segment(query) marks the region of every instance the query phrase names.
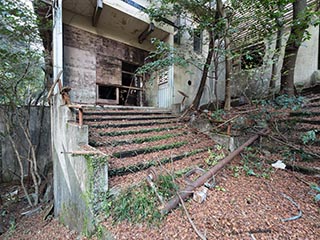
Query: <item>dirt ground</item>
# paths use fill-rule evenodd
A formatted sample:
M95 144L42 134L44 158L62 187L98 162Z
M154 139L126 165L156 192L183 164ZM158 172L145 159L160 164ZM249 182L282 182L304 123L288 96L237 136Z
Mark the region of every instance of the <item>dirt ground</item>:
M159 225L137 224L122 222L115 225L110 218L105 220L101 224L105 229L102 239L200 239L190 221L195 225L198 230L208 239L308 239L313 240L320 239L320 202L315 202L316 191L310 187L314 184L320 186L320 175L314 174L312 176L295 171L271 168L270 164L283 159L285 152L278 150L278 143L269 139L270 148L266 150L261 140L257 141L254 146L257 150L254 154L256 161L262 164L258 169L254 168L251 170L243 155L238 156L215 176L217 186L207 191L207 197L203 203L197 203L191 199L184 203L190 216L189 220L185 211L181 206L168 214ZM48 210L49 204L43 204L35 213L24 214L32 209L27 207L27 202L23 197L23 193L19 184L0 184L0 195L2 200L0 210L0 239L89 239L61 224L53 217L44 219ZM320 161L316 157L311 161L302 161L295 159L292 164L298 163L304 166L320 169ZM319 147L314 147L312 153L319 154ZM98 239L98 235L91 238Z
M209 239L320 239L320 205L314 202L315 192L310 188L309 183L320 183L320 176L309 176L299 173L286 170L275 170L269 173L269 179L246 175L242 173L236 178L234 170L236 166L242 166L239 157L215 177L220 188L209 190L205 201L200 204L191 199L185 204L192 220L198 229ZM1 220L8 219L13 221L6 233L0 236L0 239L86 239L77 233L58 223L57 219L51 218L44 221L45 208L30 216L21 216L21 213L30 210L26 207L26 203L17 196L16 200L12 199L10 205L5 198L1 207ZM125 222L115 225L109 220L103 223L106 228L116 239L199 239L189 222L183 209L180 207L169 214L159 226L135 225ZM1 193L4 197L4 191L20 189L19 185L11 185L9 186L1 186ZM299 208L303 214L299 219L288 221L283 220L299 214Z

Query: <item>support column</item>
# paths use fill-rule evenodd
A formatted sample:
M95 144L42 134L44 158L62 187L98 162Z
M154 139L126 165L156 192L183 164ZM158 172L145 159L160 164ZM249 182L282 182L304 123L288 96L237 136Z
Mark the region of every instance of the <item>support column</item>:
M53 79L56 79L60 71L63 70L63 30L62 9L62 0L54 0L53 5ZM63 73L60 78L62 86L63 86ZM55 94L59 91L57 86L56 85L54 92Z

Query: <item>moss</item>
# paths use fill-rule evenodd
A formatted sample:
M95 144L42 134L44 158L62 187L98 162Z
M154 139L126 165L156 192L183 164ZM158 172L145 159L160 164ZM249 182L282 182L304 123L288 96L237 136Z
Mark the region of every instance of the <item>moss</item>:
M102 155L83 155L87 162L88 178L86 184L86 192L81 195L83 199L87 210L85 214L86 216L83 221L82 233L86 235L86 236L90 236L92 232L91 230L92 228L99 229L97 224L98 212L100 210L95 207L98 206L99 196L100 191L97 188L97 182L99 179L98 171L102 168L107 164L108 160L108 156ZM92 218L88 217L92 214Z

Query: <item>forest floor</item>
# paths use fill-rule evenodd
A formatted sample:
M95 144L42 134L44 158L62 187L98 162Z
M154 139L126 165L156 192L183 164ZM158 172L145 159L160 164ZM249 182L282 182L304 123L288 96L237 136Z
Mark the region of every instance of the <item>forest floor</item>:
M210 239L320 239L320 201L316 202L316 197L320 193L319 122L319 95L312 95L308 104L303 104L301 109L295 109L290 106L286 109L253 105L247 105L240 108L234 108L230 113L220 115L222 123L236 117L231 126L239 136L245 133L248 137L254 126L268 124L272 131L268 136L263 136L215 175L215 187L208 190L206 198L201 204L191 199L185 202L186 211L181 205L157 222L147 222L117 221L112 217L104 218L100 225L100 230L105 229L91 238L93 239L199 239L200 234ZM44 204L35 213L23 214L30 210L25 201L20 185L12 184L0 184L0 194L2 201L0 212L0 234L0 239L88 239L62 225L54 218L45 218L49 204ZM279 160L285 162L290 170L274 168L270 165ZM204 115L209 115L209 121L217 117L215 113L203 112L197 116L202 119ZM202 168L208 156L203 156ZM289 105L288 101L280 104ZM196 233L195 226L200 233ZM171 155L176 151L172 149Z

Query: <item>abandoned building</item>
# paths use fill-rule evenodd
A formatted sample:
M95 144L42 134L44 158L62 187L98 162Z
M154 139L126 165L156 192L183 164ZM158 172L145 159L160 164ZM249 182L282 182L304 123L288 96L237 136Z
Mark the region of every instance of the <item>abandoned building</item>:
M174 25L191 24L181 19L166 19L167 24L152 23L143 11L149 2L145 0L54 0L53 5L53 43L54 79L61 81L56 86L50 99L51 111L51 146L54 172L55 214L64 223L81 232L86 228L89 232L92 227L93 212L88 199L93 184L95 191L108 191L109 169L106 161L94 171L94 180L88 162L93 155L104 159L108 158L108 154L104 153L89 145L89 134L96 133L97 128L118 131L120 127L129 126L128 119L132 120L131 124L150 118L147 124L163 124L174 120L175 116L171 110L178 112L190 104L197 91L201 71L192 65L188 69L172 66L157 73L141 75L135 75L137 68L143 65L147 56L154 47L150 42L153 37L178 48L188 48L199 57L203 59L207 51L203 34L198 34L192 37L186 33L178 38ZM319 27L309 27L310 38L303 43L299 51L295 72L297 82L319 81L320 55ZM251 69L243 69L244 62L234 61L234 68L243 74L238 76L233 86L234 96L238 95L251 84L252 72L260 81L253 81L263 88L268 85L265 81L270 78L271 69L268 49L274 48L274 43L266 41L248 45L248 49L258 47L264 52L254 60L260 64ZM202 99L201 104L209 103L216 100L212 93L217 86L218 100L224 100L224 70L221 66L221 73L215 85L214 73L210 72ZM62 98L58 91L67 90L70 98ZM2 163L2 172L6 167L6 162ZM113 123L107 123L108 119ZM203 137L203 141L209 141Z

